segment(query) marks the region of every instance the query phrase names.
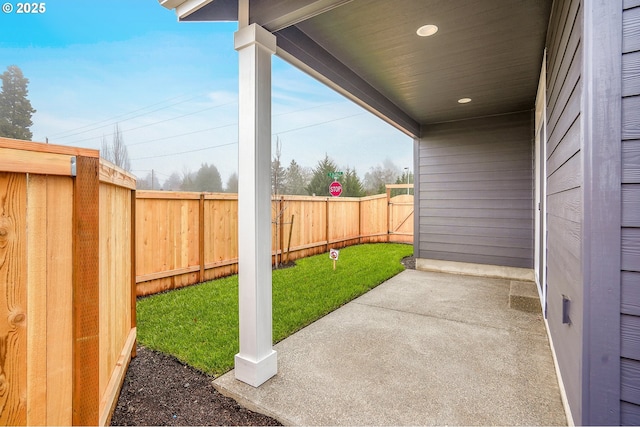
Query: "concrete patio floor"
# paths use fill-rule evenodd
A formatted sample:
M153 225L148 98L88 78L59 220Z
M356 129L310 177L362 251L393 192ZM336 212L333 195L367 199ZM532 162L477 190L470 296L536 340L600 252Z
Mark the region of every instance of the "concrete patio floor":
M235 380L233 370L213 381L216 388L248 408L276 418L285 425L567 425L545 327L541 314L521 312L508 307L510 281L506 280L406 270L378 287L277 344L279 370L277 375L257 389Z

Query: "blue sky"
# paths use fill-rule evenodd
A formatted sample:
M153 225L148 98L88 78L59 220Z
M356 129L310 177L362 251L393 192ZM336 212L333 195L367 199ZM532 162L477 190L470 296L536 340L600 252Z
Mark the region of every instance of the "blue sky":
M224 183L237 169L237 54L233 48L233 33L237 27L236 23L178 23L174 13L160 6L156 0L112 0L108 1L52 0L44 2L46 11L41 14L16 14L18 2L11 0L12 13L0 13L0 73L10 65L18 65L29 80L29 99L37 111L33 118L33 140L99 149L103 136L110 142L116 122L128 147L134 174L144 178L153 168L162 183L172 172L197 171L201 163L213 163L220 171ZM410 138L278 58L274 56L272 83L273 141L278 137L282 145L282 159L286 166L293 158L303 166L313 167L326 153L342 168L354 166L361 177L372 167L390 159L400 170L412 166L412 142Z

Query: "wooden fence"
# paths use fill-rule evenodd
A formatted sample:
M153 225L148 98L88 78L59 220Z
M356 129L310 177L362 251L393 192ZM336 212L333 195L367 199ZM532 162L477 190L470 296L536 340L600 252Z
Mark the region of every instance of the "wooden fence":
M108 425L131 355L135 350L135 273L133 257L134 237L135 179L115 166L100 160L97 151L0 138L0 425Z
M238 253L237 236L237 194L138 191L136 201L136 271L137 295L147 295L236 273ZM272 249L273 263L282 263L354 244L376 242L413 242L413 195L402 195L391 198L388 190L387 194L361 198L337 198L294 196L283 196L272 199ZM413 187L405 185L390 185L388 189Z

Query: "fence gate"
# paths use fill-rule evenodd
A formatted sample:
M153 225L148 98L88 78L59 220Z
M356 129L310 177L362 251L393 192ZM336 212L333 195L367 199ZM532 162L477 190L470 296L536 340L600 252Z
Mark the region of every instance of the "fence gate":
M386 185L387 203L388 235L388 241L409 243L413 242L414 224L413 220L414 212L414 197L412 193L413 184L392 184ZM401 194L392 196L392 189L403 190Z

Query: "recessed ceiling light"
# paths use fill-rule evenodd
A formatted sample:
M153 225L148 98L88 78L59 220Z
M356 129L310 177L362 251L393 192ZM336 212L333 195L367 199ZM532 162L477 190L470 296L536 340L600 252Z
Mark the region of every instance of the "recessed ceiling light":
M470 102L473 100L470 98L462 98L458 100L458 103L463 104L465 104Z
M438 30L438 26L430 24L429 25L425 25L420 27L416 32L418 36L425 37L434 35Z

